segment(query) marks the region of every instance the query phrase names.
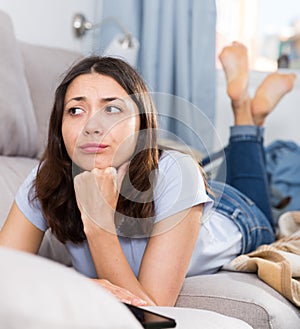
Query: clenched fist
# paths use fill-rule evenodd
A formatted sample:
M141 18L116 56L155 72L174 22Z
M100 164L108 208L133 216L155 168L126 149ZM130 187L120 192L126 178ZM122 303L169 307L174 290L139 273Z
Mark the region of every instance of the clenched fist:
M125 163L118 168L110 167L103 169L94 168L92 171L85 171L74 178L74 186L77 204L81 213L84 226L85 224L85 220L90 220L102 228L110 231L111 232L115 232L114 221L114 213L115 213L121 186L129 163Z

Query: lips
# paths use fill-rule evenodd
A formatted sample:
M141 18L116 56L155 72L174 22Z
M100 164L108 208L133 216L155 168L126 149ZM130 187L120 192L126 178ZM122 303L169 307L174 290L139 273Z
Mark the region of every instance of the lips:
M94 143L87 143L85 144L84 144L79 147L83 152L88 153L100 153L104 151L108 148L108 145L104 144Z

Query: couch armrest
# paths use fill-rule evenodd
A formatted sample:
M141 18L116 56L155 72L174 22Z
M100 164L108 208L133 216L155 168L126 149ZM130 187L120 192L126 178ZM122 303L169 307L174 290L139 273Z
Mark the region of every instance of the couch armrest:
M266 329L291 329L300 328L300 310L277 292L266 284L257 278L256 274L221 271L215 274L198 276L187 278L184 283L182 290L177 301L176 306L204 309L217 312L229 316L238 318L250 324L253 328Z

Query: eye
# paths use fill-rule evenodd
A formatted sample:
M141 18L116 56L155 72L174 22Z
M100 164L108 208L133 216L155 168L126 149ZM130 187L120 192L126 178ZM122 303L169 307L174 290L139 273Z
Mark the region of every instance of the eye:
M79 115L84 112L83 109L82 109L78 107L73 107L67 110L67 111L71 116L75 116Z
M106 106L105 108L105 112L113 114L121 113L122 111L122 109L114 105L109 105L111 106Z

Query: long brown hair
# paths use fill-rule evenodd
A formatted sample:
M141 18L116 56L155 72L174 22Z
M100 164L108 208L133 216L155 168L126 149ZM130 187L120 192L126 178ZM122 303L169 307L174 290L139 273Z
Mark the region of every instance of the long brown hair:
M143 193L135 193L134 198L125 193L120 194L117 206L116 212L132 218L152 218L154 214L153 188L149 179L150 174L157 168L159 156L157 141L157 124L154 106L145 84L137 72L125 62L117 58L92 56L83 59L72 67L66 74L56 91L54 103L50 118L47 145L39 165L37 175L33 187L35 187L35 197L40 201L43 214L46 219L51 230L61 242L70 241L74 243L80 243L86 238L84 232L79 210L76 202L73 182L72 167L72 161L68 155L65 147L61 131L65 97L68 87L73 80L80 75L94 72L111 77L119 83L136 104L139 110L140 122L140 130L136 148L138 150L130 163L129 170L130 183L135 187L134 191L149 191L146 202Z

